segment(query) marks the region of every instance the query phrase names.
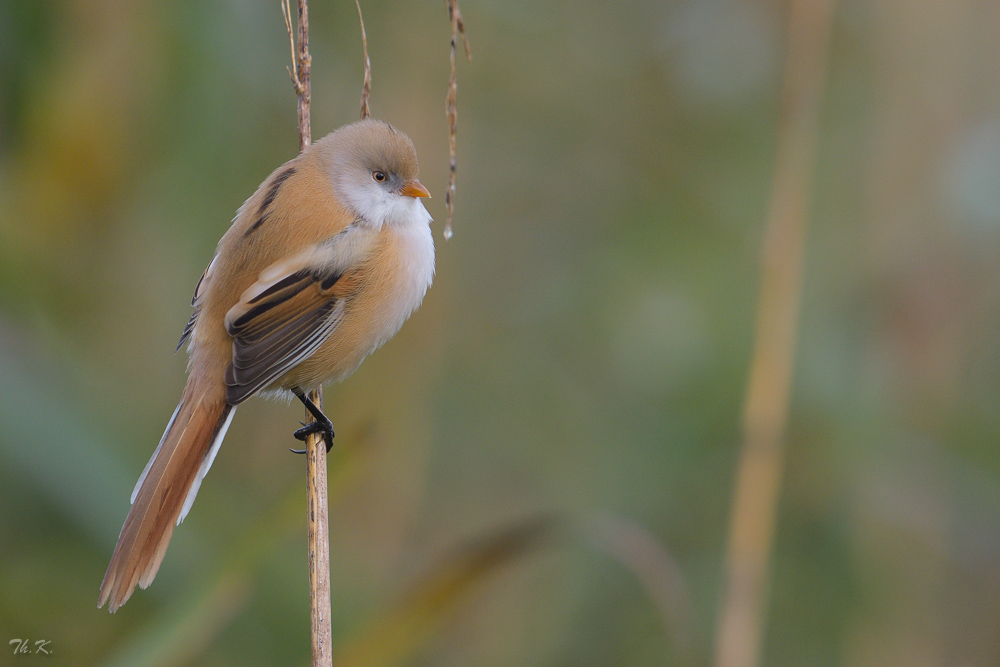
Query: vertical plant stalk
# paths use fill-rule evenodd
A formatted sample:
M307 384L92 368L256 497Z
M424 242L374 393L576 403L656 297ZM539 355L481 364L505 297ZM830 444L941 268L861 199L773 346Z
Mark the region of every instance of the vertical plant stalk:
M360 118L363 120L370 118L371 114L370 110L371 82L371 62L368 54L366 33L363 20L362 11L360 5L360 0L356 0L356 5L358 12L361 32L364 61L364 76L361 103Z
M310 83L311 59L308 48L308 0L297 0L297 34L293 34L292 20L289 0L281 0L281 7L291 47L292 68L288 69L295 92L298 96L297 113L297 122L300 153L311 144L311 123L310 119L311 87Z
M306 438L307 474L307 527L311 621L312 663L314 667L332 667L331 593L330 588L327 470L327 452L322 434L312 434ZM311 98L310 76L311 62L308 46L308 0L297 0L297 34L293 37L291 14L289 0L281 0L281 6L291 46L293 67L289 71L295 91L298 95L297 114L300 153L311 144L310 108ZM322 386L308 394L312 401L322 410ZM307 418L313 421L307 410Z
M446 99L446 113L449 129L449 182L446 194L446 203L447 217L443 234L446 241L453 237L452 223L453 211L453 199L456 188L456 174L457 170L456 149L457 115L457 77L456 60L457 42L460 35L463 43L467 61L471 63L471 49L465 31L465 25L458 6L458 0L447 0L452 33L450 44L450 74L449 87Z
M715 667L755 667L759 662L766 612L770 561L784 462L784 441L797 336L806 222L817 143L820 105L826 75L833 0L793 0L790 7L787 50L780 101L781 105L774 179L763 248L760 289L756 315L755 342L742 420L743 444L734 491L726 566L726 585L717 629L715 653Z
M331 606L327 474L327 452L322 434L314 434L307 439L307 494L308 528L307 532L310 594L312 661L313 667L332 667L332 643ZM322 387L309 394L316 406L322 406Z

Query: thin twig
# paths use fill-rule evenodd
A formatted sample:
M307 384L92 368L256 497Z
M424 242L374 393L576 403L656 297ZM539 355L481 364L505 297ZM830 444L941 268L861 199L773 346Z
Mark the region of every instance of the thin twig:
M314 667L332 667L331 594L330 590L327 461L325 442L322 434L312 434L306 439L307 459L307 530L310 594L312 655ZM294 89L298 95L297 118L300 151L305 150L311 142L310 108L311 98L310 74L311 58L308 48L308 0L297 0L297 35L293 40L289 0L281 0L281 7L292 48L293 66L290 72ZM310 393L311 400L322 410L322 387Z
M364 60L364 78L361 99L361 120L368 119L371 115L369 102L371 93L371 64L368 54L366 33L360 4L360 0L356 0L356 4L358 12L361 31Z
M290 6L288 0L281 0L281 8L290 42L292 55L292 67L289 72L295 92L298 96L297 115L300 151L304 150L311 142L310 112L311 94L310 78L311 58L308 48L308 0L297 0L297 34L293 36Z
M458 6L458 0L447 0L450 21L452 31L450 45L450 61L451 69L448 93L446 97L446 112L449 129L449 182L445 200L447 212L447 217L443 234L446 241L453 236L452 222L453 210L453 198L456 187L456 173L457 169L456 156L457 104L457 79L456 58L457 42L460 35L463 42L467 61L471 63L471 49L465 31L465 25Z
M298 77L298 68L297 63L295 39L293 31L292 19L288 0L281 0L281 10L290 44L292 68L285 67L292 81L293 87L297 95L302 95L303 86Z
M797 333L806 221L817 142L820 102L825 82L833 0L795 0L791 3L775 172L763 251L755 340L743 416L744 439L734 492L728 548L726 585L716 636L715 667L753 667L758 664L765 622L770 558L784 463L784 442Z

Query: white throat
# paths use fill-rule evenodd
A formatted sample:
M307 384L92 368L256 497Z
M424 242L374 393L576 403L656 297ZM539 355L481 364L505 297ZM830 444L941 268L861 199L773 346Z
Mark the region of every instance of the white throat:
M363 223L375 229L380 229L386 224L397 227L420 226L428 226L432 219L420 199L391 193L377 187L371 188L356 188L348 187L344 189L344 201L356 213Z

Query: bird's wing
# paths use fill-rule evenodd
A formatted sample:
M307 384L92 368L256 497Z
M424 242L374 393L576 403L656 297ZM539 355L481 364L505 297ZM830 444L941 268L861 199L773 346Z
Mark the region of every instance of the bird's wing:
M197 284L192 297L191 304L193 310L188 322L183 330L175 351L179 351L182 346L189 338L193 332L196 323L201 309L201 299L206 278L209 276L215 264L218 254L212 260L202 275Z
M342 320L347 303L356 290L359 282L359 269L317 261L317 252L310 252L290 260L277 263L260 274L258 281L243 293L238 303L229 310L225 318L226 330L233 339L233 358L226 371L225 378L227 402L238 404L310 356L333 332Z

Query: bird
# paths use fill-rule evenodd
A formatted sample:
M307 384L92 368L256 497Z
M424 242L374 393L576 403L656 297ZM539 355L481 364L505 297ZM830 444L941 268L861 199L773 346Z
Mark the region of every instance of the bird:
M368 356L392 337L420 304L433 281L435 254L429 215L422 200L431 194L419 181L416 151L410 137L385 121L366 119L338 128L271 173L239 209L193 293L191 318L184 328L177 349L188 343L188 377L179 401L156 448L133 488L130 508L100 588L98 603L113 613L127 601L137 585L148 588L159 569L175 527L185 519L214 460L238 406L254 395L301 401L316 420L293 433L297 440L321 432L328 452L335 437L332 422L306 395L312 389L348 378Z

